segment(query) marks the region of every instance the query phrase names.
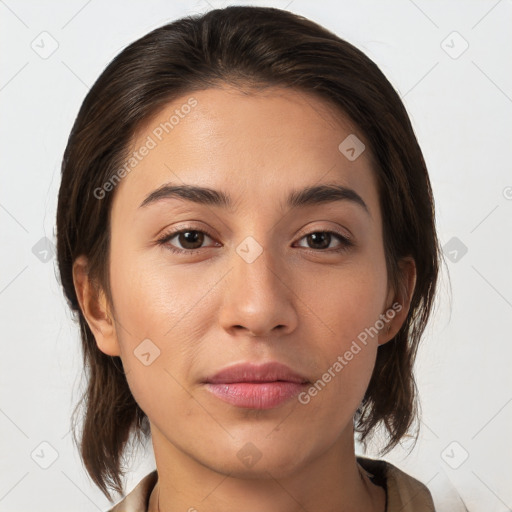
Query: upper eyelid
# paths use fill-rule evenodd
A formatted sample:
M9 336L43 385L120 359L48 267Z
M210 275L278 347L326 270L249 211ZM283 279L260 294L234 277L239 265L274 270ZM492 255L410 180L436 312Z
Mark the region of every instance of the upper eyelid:
M301 235L301 237L316 232L332 232L351 240L354 238L351 232L348 228L344 227L337 230L336 228L322 227L320 228L308 228L308 230ZM168 235L174 234L178 234L184 231L194 231L203 232L212 238L216 238L213 235L209 234L209 229L201 226L197 226L197 227L192 224L182 226L178 225L175 229L171 229L168 231ZM342 229L349 233L338 232ZM325 218L324 221L328 221ZM194 222L193 220L188 222ZM163 236L168 236L164 234Z

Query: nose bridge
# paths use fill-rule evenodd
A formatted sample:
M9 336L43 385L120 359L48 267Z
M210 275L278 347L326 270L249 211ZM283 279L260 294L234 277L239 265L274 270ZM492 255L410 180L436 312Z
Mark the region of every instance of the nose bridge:
M232 270L228 275L226 294L221 318L224 328L243 327L250 331L255 335L269 334L276 327L289 329L294 327L296 320L291 291L282 282L284 277L281 266L272 251L265 248L252 236L248 236L235 247L231 264Z
M265 293L268 287L275 288L276 270L276 264L275 255L272 254L272 250L265 248L252 236L247 236L236 248L236 255L234 258L236 267L235 270L238 276L247 282L247 286L254 286L256 281Z

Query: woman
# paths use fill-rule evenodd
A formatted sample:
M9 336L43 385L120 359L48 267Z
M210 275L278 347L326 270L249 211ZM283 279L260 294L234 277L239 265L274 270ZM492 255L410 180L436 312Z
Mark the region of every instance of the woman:
M420 339L428 320L435 294L440 254L435 228L434 203L426 166L403 104L379 68L358 49L313 22L281 9L233 6L169 23L131 44L111 62L88 93L75 122L64 155L57 216L58 261L64 292L80 324L88 386L83 398L85 413L79 448L87 472L112 503L110 489L122 494L123 458L129 441L151 439L157 467L111 511L242 510L430 511L435 509L427 487L387 462L354 455L354 434L365 445L380 426L389 436L383 454L408 434L418 416L413 364Z

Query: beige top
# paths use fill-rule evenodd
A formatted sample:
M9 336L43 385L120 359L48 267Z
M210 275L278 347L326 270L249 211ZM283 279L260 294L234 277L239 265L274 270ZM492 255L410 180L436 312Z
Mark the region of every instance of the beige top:
M377 460L361 457L357 457L358 463L374 483L385 488L386 492L386 512L436 512L430 492L426 486L387 461ZM126 497L107 512L147 512L150 495L158 480L157 469L143 478L139 483Z

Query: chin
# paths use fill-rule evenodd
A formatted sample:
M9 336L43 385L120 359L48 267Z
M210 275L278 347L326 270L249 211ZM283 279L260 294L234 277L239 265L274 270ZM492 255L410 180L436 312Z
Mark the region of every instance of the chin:
M262 438L261 441L255 440L254 443L250 441L235 444L233 448L223 451L222 458L213 453L210 464L203 459L203 463L216 471L234 478L249 479L257 479L286 478L295 474L308 459L307 454L297 449L302 443L292 442L285 444L280 440L271 440Z

